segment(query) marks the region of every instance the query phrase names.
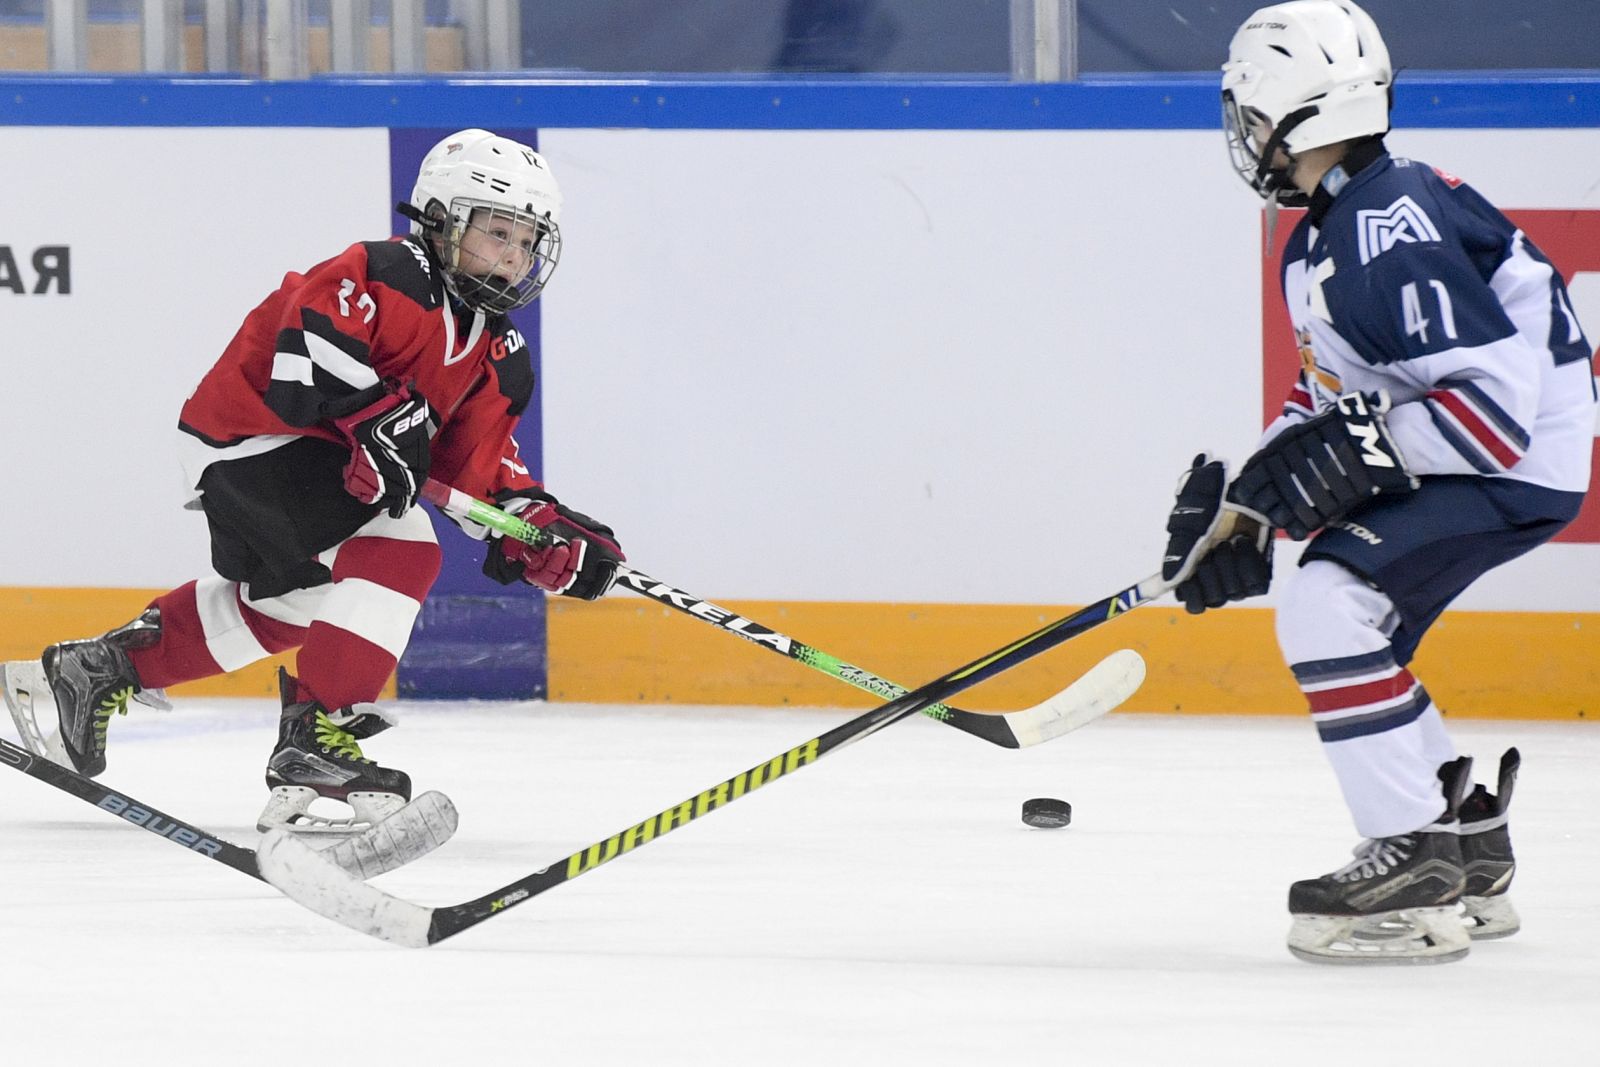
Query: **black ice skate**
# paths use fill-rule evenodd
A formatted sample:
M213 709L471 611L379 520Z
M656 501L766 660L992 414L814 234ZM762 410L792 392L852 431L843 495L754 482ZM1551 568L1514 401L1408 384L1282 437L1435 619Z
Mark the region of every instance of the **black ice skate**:
M32 752L94 778L106 768L105 750L109 719L115 714L126 714L130 699L158 708L170 708L160 690L144 690L128 656L130 650L152 647L160 640L161 624L159 609L151 607L130 623L95 638L63 642L46 648L39 661L10 661L2 667L4 698L24 745Z
M1323 877L1293 883L1288 906L1294 919L1287 944L1292 954L1309 962L1359 964L1448 962L1466 956L1471 943L1457 910L1466 881L1457 816L1470 774L1471 758L1463 757L1445 764L1439 771L1447 807L1438 820L1412 833L1364 841L1355 851L1355 861Z
M263 832L278 826L295 831L346 834L362 832L404 807L411 795L411 781L406 773L377 765L363 755L357 741L373 736L392 725L375 704L360 704L330 710L315 701L296 701L297 682L286 670L279 669L279 680L283 707L278 743L266 767L266 782L272 794L256 825ZM346 802L354 814L337 820L310 813L308 809L318 797Z
M1463 920L1472 939L1485 940L1509 936L1520 930L1520 919L1507 893L1515 872L1515 861L1508 826L1508 811L1520 763L1518 749L1510 748L1501 757L1498 775L1497 794L1491 794L1480 783L1461 805L1460 841L1466 878L1462 901L1464 909Z

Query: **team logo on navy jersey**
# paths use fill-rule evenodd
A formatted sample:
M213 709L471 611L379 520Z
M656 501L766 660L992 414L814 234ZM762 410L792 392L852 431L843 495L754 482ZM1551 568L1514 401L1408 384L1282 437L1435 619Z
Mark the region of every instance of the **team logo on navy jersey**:
M1305 380L1308 385L1314 385L1327 396L1335 397L1346 392L1341 378L1319 364L1316 359L1313 337L1308 329L1300 328L1295 331L1297 347Z
M1440 234L1427 214L1408 196L1402 196L1384 210L1363 210L1356 212L1360 263L1365 264L1399 244L1437 242L1441 240Z

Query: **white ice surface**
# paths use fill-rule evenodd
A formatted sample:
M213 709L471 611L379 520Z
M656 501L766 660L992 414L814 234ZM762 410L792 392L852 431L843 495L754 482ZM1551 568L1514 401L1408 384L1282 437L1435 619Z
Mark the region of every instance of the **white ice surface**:
M1600 1064L1600 727L1590 724L1453 721L1451 731L1487 775L1505 743L1519 744L1526 764L1514 811L1522 933L1443 967L1356 969L1301 964L1283 948L1287 883L1340 866L1355 838L1307 722L1291 719L1116 716L1038 748L1010 753L922 718L898 724L645 847L427 950L399 950L332 924L234 871L192 855L34 780L0 768L0 1065L27 1065L593 1064L1082 1065L1505 1063ZM462 828L444 849L378 883L423 904L459 903L519 878L849 718L849 713L766 709L414 704L368 751L455 798ZM166 716L141 709L113 723L106 784L249 846L276 712L264 701L188 701ZM1071 828L1038 832L1019 824L1020 802L1033 795L1061 796L1075 807Z

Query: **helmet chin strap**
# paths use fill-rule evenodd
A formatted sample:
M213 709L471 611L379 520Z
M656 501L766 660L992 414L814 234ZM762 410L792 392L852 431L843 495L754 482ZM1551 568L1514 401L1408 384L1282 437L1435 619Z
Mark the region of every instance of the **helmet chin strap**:
M407 202L401 202L396 205L396 212L406 218L420 225L423 229L434 232L442 232L444 228L444 218L429 215Z
M1257 188L1268 194L1268 200L1290 206L1302 206L1307 195L1294 186L1292 178L1296 162L1293 155L1284 150L1290 164L1280 171L1272 169L1272 160L1284 144L1288 136L1300 125L1318 113L1316 105L1308 105L1289 114L1279 123L1259 154L1256 175Z
M1295 186L1293 176L1297 161L1293 155L1284 150L1289 165L1281 169L1273 169L1272 161L1291 132L1304 122L1318 113L1316 105L1308 105L1289 114L1279 123L1260 152L1256 173L1256 186L1266 198L1266 218L1263 254L1270 255L1277 226L1280 206L1303 206L1309 202L1309 196Z

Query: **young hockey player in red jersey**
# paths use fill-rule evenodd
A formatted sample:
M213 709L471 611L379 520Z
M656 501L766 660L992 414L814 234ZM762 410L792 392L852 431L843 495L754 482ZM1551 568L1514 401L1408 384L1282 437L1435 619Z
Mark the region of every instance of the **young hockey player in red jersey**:
M1290 951L1314 963L1446 962L1467 955L1471 938L1508 936L1520 925L1506 893L1515 869L1506 815L1519 761L1515 748L1501 759L1496 792L1470 787L1470 760L1457 755L1439 711L1409 665L1421 639L1450 603L1485 572L1546 542L1576 517L1589 481L1595 398L1590 352L1559 272L1510 220L1461 180L1386 150L1393 69L1372 18L1348 0L1296 0L1258 10L1236 32L1224 70L1223 101L1234 165L1275 212L1277 204L1306 207L1285 248L1282 288L1300 348L1303 370L1282 411L1231 484L1224 463L1202 454L1187 473L1171 516L1164 572L1191 613L1268 591L1273 528L1308 543L1275 612L1278 644L1303 694L1362 841L1351 864L1290 886Z
M135 699L150 703L168 686L237 669L298 646L297 677L283 672L280 733L265 770L271 794L260 825L328 826L306 810L317 796L346 801L356 828L381 818L410 799L409 777L364 758L359 743L391 725L375 702L408 642L416 614L440 570L441 554L429 519L415 504L429 476L486 498L570 543L538 551L506 538L489 547L484 572L504 584L522 580L551 592L593 600L607 592L623 555L610 528L561 505L530 477L511 434L534 389L528 352L506 314L537 299L558 263L560 191L544 159L521 143L470 129L443 140L424 159L409 203L398 207L413 223L408 238L356 244L304 274L293 274L253 312L181 410L186 477L208 519L215 573L158 597L137 619L100 637L51 645L38 660L5 664L4 695L27 747L92 777L104 770L107 722Z

